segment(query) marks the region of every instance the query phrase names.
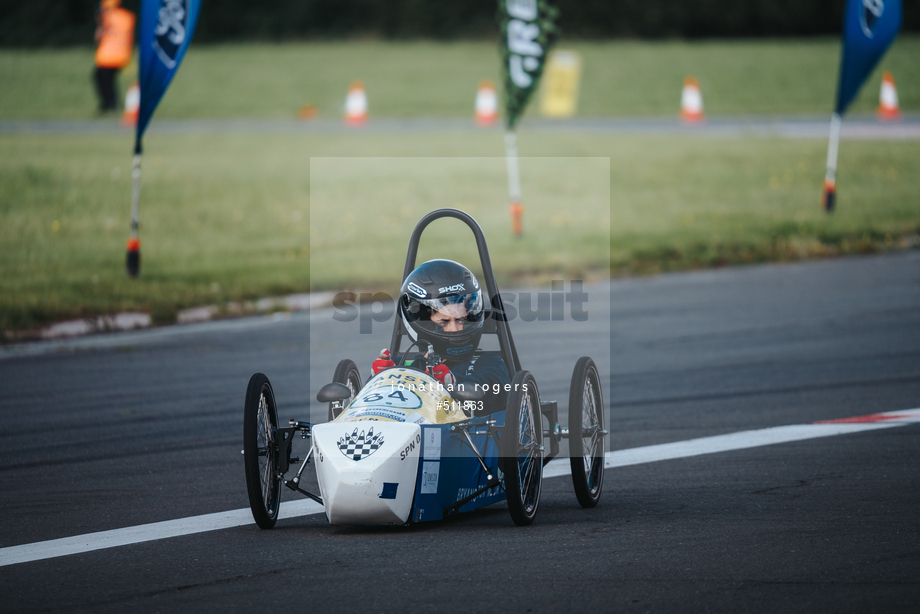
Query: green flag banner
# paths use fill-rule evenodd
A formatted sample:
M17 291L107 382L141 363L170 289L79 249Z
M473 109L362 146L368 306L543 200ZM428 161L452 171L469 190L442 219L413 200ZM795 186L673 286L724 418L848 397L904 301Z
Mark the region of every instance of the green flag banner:
M513 129L537 85L542 74L547 54L557 37L558 8L546 0L499 0L499 15L502 52L505 75L505 98L507 125L509 130Z

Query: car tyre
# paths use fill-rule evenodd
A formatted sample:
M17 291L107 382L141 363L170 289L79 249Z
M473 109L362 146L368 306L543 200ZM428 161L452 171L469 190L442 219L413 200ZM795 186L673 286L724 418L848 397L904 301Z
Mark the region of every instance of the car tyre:
M328 421L332 421L353 401L363 384L359 371L356 365L352 360L346 359L340 361L335 370L333 378L333 382L342 384L349 388L351 392L351 396L343 402L335 402L329 404Z
M250 379L247 390L244 411L243 448L245 472L250 506L256 524L263 529L271 529L276 523L280 506L279 456L281 452L278 439L278 420L275 399L270 382L264 374L256 373Z
M576 496L581 506L585 508L595 507L600 499L603 485L604 471L604 406L601 386L596 365L590 357L582 357L577 362L571 379L568 412L570 458L572 477Z
M534 377L528 371L519 371L514 378L506 404L504 432L502 438L502 464L508 508L514 523L519 526L531 525L536 515L541 492L543 467L543 428L539 394Z

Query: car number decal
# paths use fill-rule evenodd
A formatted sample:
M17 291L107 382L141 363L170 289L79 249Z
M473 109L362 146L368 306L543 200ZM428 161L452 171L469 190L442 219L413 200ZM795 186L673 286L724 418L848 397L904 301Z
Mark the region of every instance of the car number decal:
M389 407L407 410L420 408L422 405L422 399L414 392L405 388L398 388L395 386L381 386L365 393L358 397L349 407L355 409L366 407Z

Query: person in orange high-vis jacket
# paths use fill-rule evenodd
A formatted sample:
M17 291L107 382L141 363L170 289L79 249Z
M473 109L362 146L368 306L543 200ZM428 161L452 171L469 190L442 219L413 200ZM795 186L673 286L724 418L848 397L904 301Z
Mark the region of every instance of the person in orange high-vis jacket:
M115 81L118 71L126 66L130 61L132 52L135 21L134 13L120 7L120 0L102 0L100 4L99 25L96 31L96 40L98 45L95 55L95 80L100 100L100 112L116 111Z

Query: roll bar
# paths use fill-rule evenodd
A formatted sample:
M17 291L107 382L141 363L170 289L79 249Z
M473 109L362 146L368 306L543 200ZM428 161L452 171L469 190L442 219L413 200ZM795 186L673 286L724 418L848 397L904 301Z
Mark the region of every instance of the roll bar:
M497 334L503 358L512 379L521 367L505 313L503 303L493 274L491 262L485 238L481 228L474 218L465 212L457 209L446 208L433 211L424 216L417 224L410 237L403 277L403 281L415 269L420 237L425 229L435 220L443 218L455 218L465 223L471 229L476 241L487 292L490 298L491 310L487 311L483 334ZM408 333L399 314L397 304L397 313L390 348L390 356L399 356L401 336Z

